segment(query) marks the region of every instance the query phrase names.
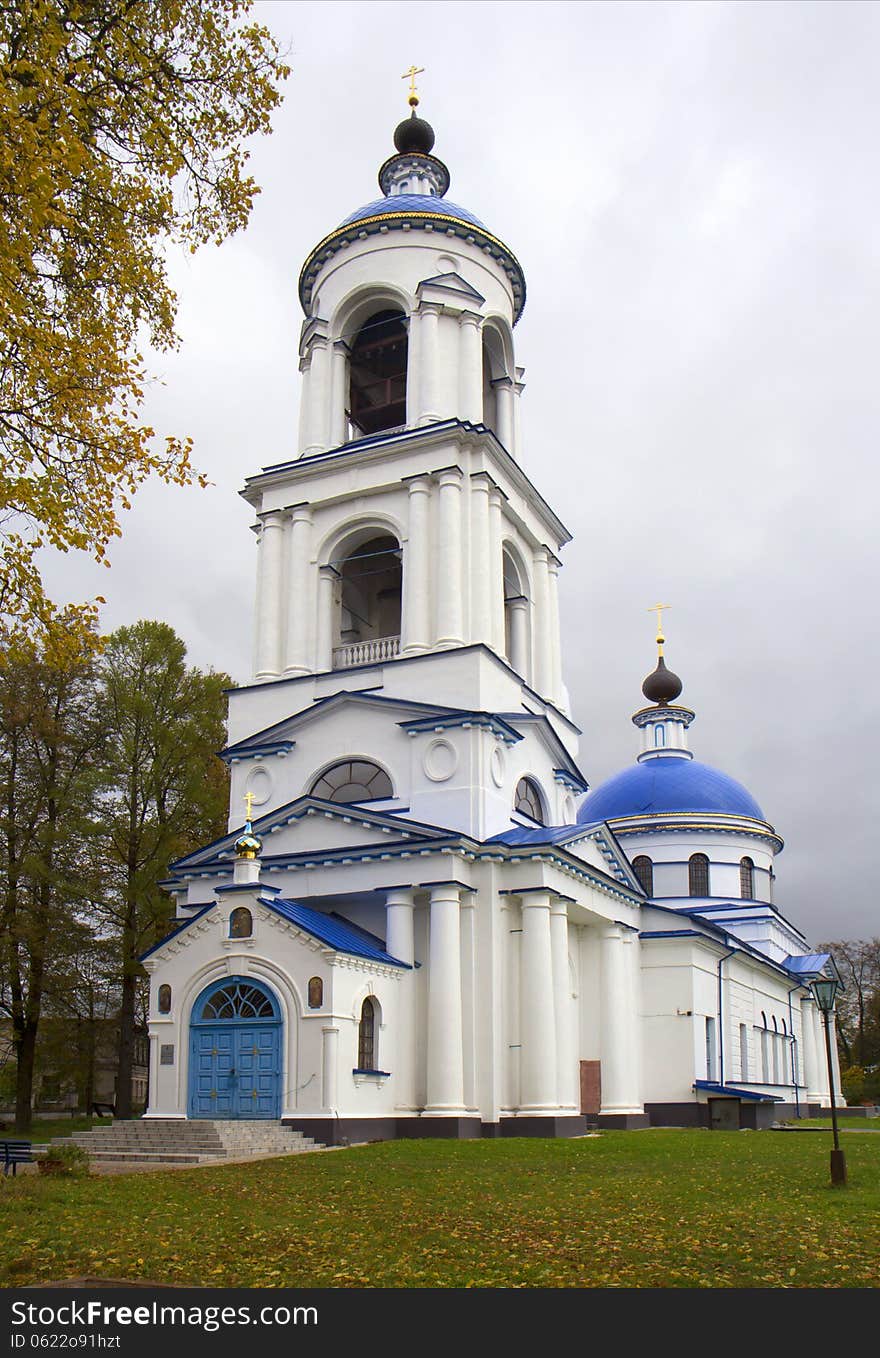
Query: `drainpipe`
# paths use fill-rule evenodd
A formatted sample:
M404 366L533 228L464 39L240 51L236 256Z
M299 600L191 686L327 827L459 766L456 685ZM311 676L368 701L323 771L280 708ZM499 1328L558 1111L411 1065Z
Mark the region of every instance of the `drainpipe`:
M788 990L787 995L789 1014L790 1048L790 1065L795 1098L796 1118L801 1119L800 1111L795 1056L795 1039L791 996L794 991L804 988L800 983Z
M719 960L717 970L718 978L717 982L718 994L717 1002L718 1006L718 1032L719 1054L719 1084L724 1087L724 1033L723 1010L722 969L723 963L737 952L738 948L731 948L729 952L722 956Z

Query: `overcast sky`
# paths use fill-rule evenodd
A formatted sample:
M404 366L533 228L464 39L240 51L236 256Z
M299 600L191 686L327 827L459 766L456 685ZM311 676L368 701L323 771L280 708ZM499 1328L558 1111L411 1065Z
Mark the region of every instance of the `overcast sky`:
M181 353L158 358L148 414L158 431L194 436L197 462L215 484L203 493L149 486L139 494L108 572L68 557L50 579L58 598L105 594L104 628L145 617L167 619L187 641L192 662L248 680L255 557L250 511L237 494L247 474L293 454L298 400L299 267L312 246L356 207L377 197L376 176L406 105L401 71L420 64L421 107L452 176L451 199L469 208L514 250L525 269L529 299L514 338L525 373L523 466L575 536L565 551L561 596L566 676L582 738L580 765L594 786L636 757L637 735L629 720L654 657L650 603L667 601L667 663L684 678L683 700L698 712L691 734L695 755L743 781L785 839L776 900L813 940L880 934L870 867L880 807L877 772L878 267L880 263L877 60L880 8L872 3L327 3L258 3L257 14L289 49L293 70L272 136L253 144L252 169L262 187L248 231L219 248L171 261L180 300Z

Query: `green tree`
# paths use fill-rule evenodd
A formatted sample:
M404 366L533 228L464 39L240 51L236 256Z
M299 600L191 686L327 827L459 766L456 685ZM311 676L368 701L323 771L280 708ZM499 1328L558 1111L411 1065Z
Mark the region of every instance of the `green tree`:
M138 959L143 951L167 931L171 913L170 901L159 885L171 861L225 831L229 786L225 766L215 755L225 741L225 690L232 683L228 676L187 667L185 645L166 623L143 621L110 635L101 658L102 684L101 713L108 737L105 767L107 782L103 837L98 850L106 882L100 905L118 940L121 995L117 1114L131 1115L131 1073L139 986L144 974Z
M176 297L167 280L166 252L169 241L194 250L210 240L218 243L247 222L257 187L246 173L246 137L267 131L288 71L268 30L248 20L251 0L17 0L0 4L0 507L0 630L52 622L53 611L43 592L37 559L39 546L83 549L104 560L109 541L120 533L118 511L150 473L183 485L195 479L188 440L170 436L159 446L141 416L148 370L140 350L147 342L160 351L176 346Z
M100 777L99 770L104 734L95 709L94 635L83 640L77 627L66 629L62 626L39 644L23 638L0 654L0 1005L11 1020L16 1068L16 1127L25 1132L30 1127L36 1046L47 981L65 929L90 893L86 864Z
M836 1005L836 1029L842 1067L872 1068L880 1065L880 937L868 940L841 940L820 944L821 949L832 953L844 984L844 990L838 994Z

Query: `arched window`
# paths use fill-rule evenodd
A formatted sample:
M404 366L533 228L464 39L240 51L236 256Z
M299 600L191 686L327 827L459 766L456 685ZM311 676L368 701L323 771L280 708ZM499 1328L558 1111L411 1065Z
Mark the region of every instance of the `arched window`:
M515 795L515 810L541 825L545 824L541 794L535 781L528 777L523 777L518 782Z
M403 426L406 422L406 398L408 345L406 319L402 312L388 309L376 312L362 325L351 346L350 368L349 417L358 434L367 435Z
M251 937L253 933L253 921L251 913L246 907L238 907L231 912L229 920L229 937L238 939Z
M321 977L311 977L308 983L308 1004L310 1008L315 1009L321 1008L323 1003L323 981Z
M666 727L662 723L655 726L654 733L654 742L655 748L665 747L666 743Z
M506 656L514 670L519 674L527 678L529 644L528 639L528 614L529 604L522 574L506 547L503 553L503 577Z
M390 778L380 766L368 761L350 760L337 763L320 775L311 788L311 795L333 802L348 803L391 798L394 794Z
M370 1071L375 1069L375 1009L373 1002L370 998L366 998L362 1004L358 1035L358 1069L364 1071Z
M632 862L634 872L645 892L649 897L653 895L653 863L649 856L639 855Z
M362 542L346 555L330 563L337 571L339 578L339 604L337 644L333 656L333 668L340 668L392 658L398 654L401 626L402 588L401 547L391 534L383 533Z
M754 899L754 865L753 860L749 857L743 857L740 861L740 890L742 899Z
M167 984L161 984L158 990L157 1003L158 1011L161 1015L170 1013L172 1004L172 993L171 986Z
M705 854L698 853L691 856L689 860L689 896L694 897L709 897L709 860Z

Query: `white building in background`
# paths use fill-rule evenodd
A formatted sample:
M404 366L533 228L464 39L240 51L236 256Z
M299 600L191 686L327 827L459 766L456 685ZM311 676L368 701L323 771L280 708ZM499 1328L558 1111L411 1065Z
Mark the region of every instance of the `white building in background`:
M432 153L434 133L412 108L378 177L383 196L354 213L315 247L302 269L301 416L297 454L250 477L243 493L256 515L258 555L253 683L230 693L228 760L231 773L229 834L173 865L169 888L177 899L178 928L143 959L151 977L151 1118L279 1119L324 1141L401 1136L574 1135L586 1127L664 1123L751 1126L828 1101L819 1029L807 983L826 963L773 906L773 863L782 841L743 787L692 759L686 740L693 713L673 703L682 687L661 661L643 689L652 704L635 715L644 746L635 766L589 794L577 762L579 738L562 675L557 576L568 531L522 469L519 407L524 384L512 337L526 294L516 256L472 214L446 199L450 173Z

